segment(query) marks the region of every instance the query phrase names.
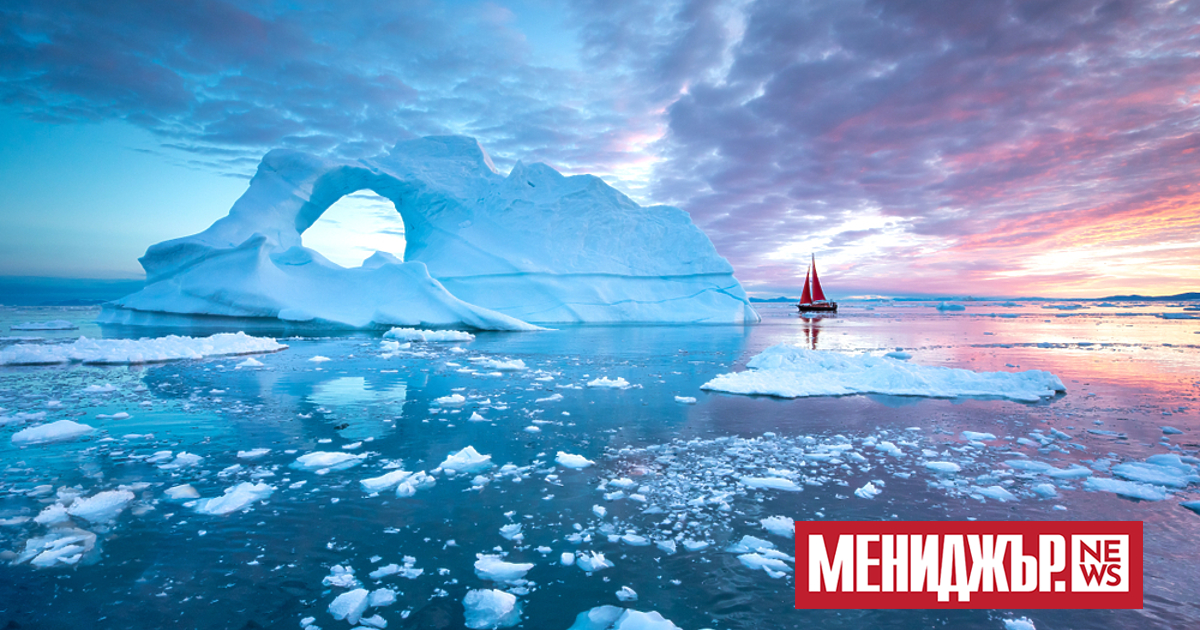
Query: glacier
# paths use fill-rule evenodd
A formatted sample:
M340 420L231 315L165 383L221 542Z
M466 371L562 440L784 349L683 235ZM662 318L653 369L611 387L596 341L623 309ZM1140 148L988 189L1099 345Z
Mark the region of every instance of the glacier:
M285 149L266 153L247 190L226 215L198 234L154 244L140 260L147 274L146 287L113 303L101 314L100 323L123 324L164 323L156 314L199 315L274 319L297 324L357 328L398 326L463 327L486 330L532 330L548 324L638 322L643 323L744 323L760 321L731 267L684 211L668 206L642 207L593 175L564 176L546 164L518 162L507 176L500 174L476 139L447 135L399 142L389 153L370 159L343 162ZM391 201L405 224L404 257L379 251L355 268L343 268L303 245L302 235L340 198L367 189Z

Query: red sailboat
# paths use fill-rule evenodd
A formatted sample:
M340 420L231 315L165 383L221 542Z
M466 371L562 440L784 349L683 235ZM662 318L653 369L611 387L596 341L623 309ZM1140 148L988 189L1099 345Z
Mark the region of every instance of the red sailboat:
M836 312L838 307L837 303L829 300L825 297L819 281L815 264L815 255L814 255L807 275L801 299L797 307L800 313L817 312Z

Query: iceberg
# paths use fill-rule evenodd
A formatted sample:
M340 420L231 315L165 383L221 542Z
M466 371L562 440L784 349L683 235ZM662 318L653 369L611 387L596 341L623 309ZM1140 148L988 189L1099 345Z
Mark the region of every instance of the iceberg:
M855 356L831 351L816 351L781 343L767 349L747 362L747 371L722 374L702 385L701 389L738 394L756 394L788 398L858 394L875 394L953 398L961 396L995 396L1023 402L1035 402L1065 390L1062 380L1051 373L1039 370L1016 372L980 372L957 368L915 365L902 361L866 355Z
M642 207L592 175L564 176L547 165L517 163L506 177L498 172L481 146L472 138L454 136L417 139L399 143L383 156L350 162L328 160L302 152L275 150L265 155L247 190L226 215L201 233L152 245L140 260L147 274L147 286L104 310L101 323L163 323L146 314L172 314L262 318L334 327L369 328L388 326L514 330L535 330L538 324L627 322L740 323L760 321L730 265L684 211L668 206ZM406 244L402 257L379 251L355 269L339 266L303 244L302 236L339 198L367 189L391 201L404 223Z

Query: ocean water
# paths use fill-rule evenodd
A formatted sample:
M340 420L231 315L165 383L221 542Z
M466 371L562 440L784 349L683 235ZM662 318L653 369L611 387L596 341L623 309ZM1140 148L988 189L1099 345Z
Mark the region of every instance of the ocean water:
M965 303L965 311L941 312L924 303L855 302L835 317L799 318L788 305L760 305L764 323L753 326L647 326L569 327L538 333L481 333L471 342L425 343L386 353L378 333L303 333L255 325L252 334L277 336L289 349L255 357L263 366L241 366L244 356L129 366L0 366L0 415L46 414L0 428L0 627L49 628L300 628L302 619L327 630L352 627L328 613L329 604L347 589L322 583L335 565L351 568L364 589L395 589L396 603L371 610L394 628L462 628L464 596L471 589L501 588L518 594L523 628L568 629L578 613L605 604L658 612L682 628L1004 628L1003 619L1028 616L1039 628L1200 628L1200 516L1178 505L1200 499L1200 484L1168 489L1162 501L1140 501L1086 489L1082 479L1055 480L1011 468L1002 462L1023 458L1109 477L1113 466L1167 452L1193 458L1200 447L1200 321L1182 304ZM759 520L770 516L833 520L1142 520L1145 524L1145 609L1126 611L796 611L793 580L747 567L727 548L747 534L768 540L790 556L792 541L764 530ZM706 393L699 386L779 342L850 353L906 350L912 363L990 371L1047 370L1062 378L1068 392L1032 405L997 399L945 399L867 395L790 399ZM33 519L53 504L122 488L134 496L111 523L75 522L97 542L75 565L41 568L19 561L29 541L49 531ZM0 308L0 349L16 343L57 343L77 337L156 336L177 330L100 328L96 308ZM207 499L242 483L270 485L271 496L225 515L203 514L191 500L167 498L166 489L188 483ZM99 429L72 441L16 447L9 437L24 427L65 418ZM358 482L398 469L429 472L437 483L400 498L393 489L371 495ZM475 574L477 553L535 565L518 583L495 583ZM447 456L469 446L490 457L494 467L464 475L434 472ZM293 468L297 457L319 451L362 456L351 469L318 471ZM791 475L804 489L798 492L745 488L740 476ZM614 566L590 573L560 563L561 553L600 552ZM77 331L9 331L12 324L55 319L76 322ZM555 463L560 450L595 462L579 470ZM961 472L942 476L923 465L931 460L956 462ZM978 489L1003 486L1016 500L997 501ZM626 389L588 386L601 377L628 381ZM869 500L853 493L870 481L883 491ZM962 431L993 433L998 439L972 444ZM403 570L374 580L369 573L393 563ZM1048 482L1058 496L1043 498L1032 487ZM637 592L637 601L619 601L622 586ZM253 449L270 449L256 460L237 457ZM457 393L461 405L435 402ZM887 440L899 454L875 448Z

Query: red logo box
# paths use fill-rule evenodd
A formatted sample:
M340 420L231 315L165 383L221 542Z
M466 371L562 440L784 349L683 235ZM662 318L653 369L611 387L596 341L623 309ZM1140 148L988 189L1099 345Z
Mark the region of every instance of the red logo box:
M1139 521L1043 521L1027 522L989 521L820 522L796 521L796 608L801 609L997 609L1141 609L1143 605L1143 524Z

